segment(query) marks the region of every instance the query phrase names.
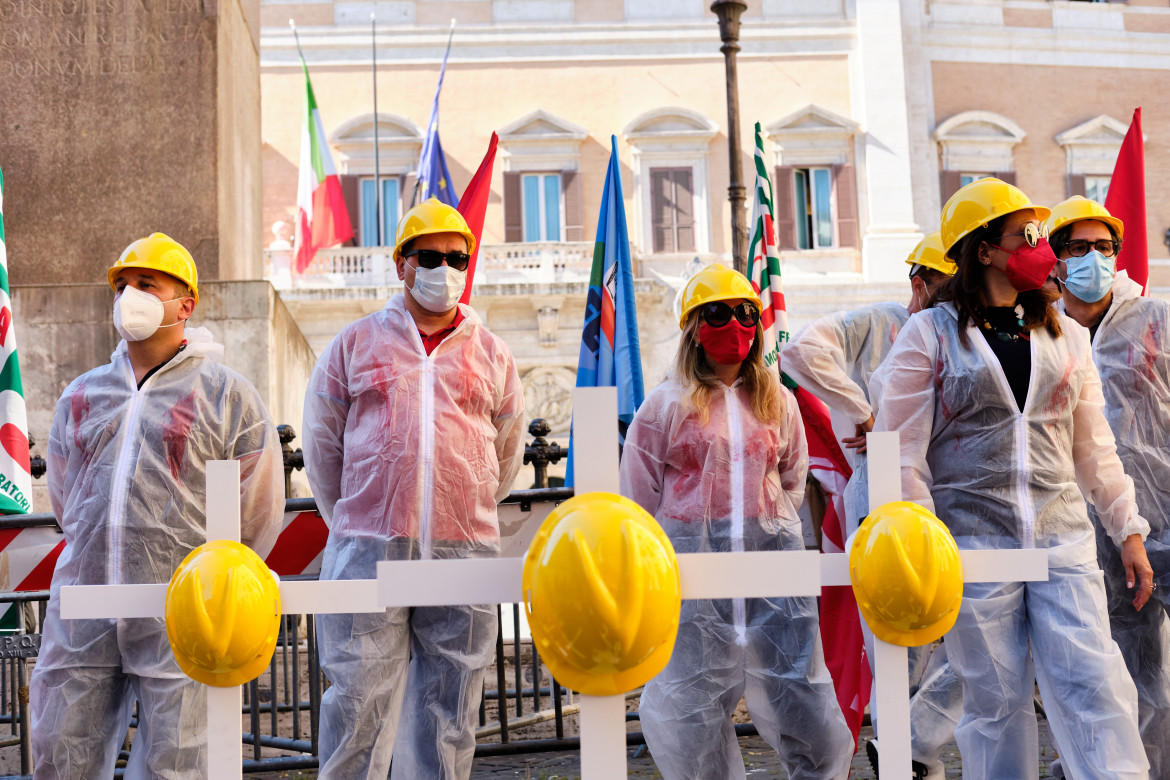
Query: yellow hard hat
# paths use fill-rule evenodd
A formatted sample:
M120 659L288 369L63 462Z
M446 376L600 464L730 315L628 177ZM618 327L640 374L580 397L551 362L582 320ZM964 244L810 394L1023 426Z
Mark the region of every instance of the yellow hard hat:
M280 626L281 602L277 578L254 551L235 541L216 540L197 547L184 559L171 578L166 595L165 616L168 638L175 657L182 671L196 681L219 687L237 686L255 679L270 663L276 644Z
M469 254L473 253L476 245L476 238L462 215L454 208L432 197L407 212L401 219L398 226L394 255L396 257L401 253L403 246L411 240L422 235L449 232L460 233L467 241Z
M907 258L906 263L913 267L919 265L938 271L948 276L953 276L957 269L957 265L946 257L944 250L940 231L936 231L926 235L916 246Z
M960 608L963 589L962 565L957 546L949 530L938 518L917 503L899 501L884 504L866 518L854 536L849 554L850 577L860 612L875 636L889 643L904 646L921 646L938 639L954 625Z
M953 259L959 241L969 233L988 224L999 217L1025 209L1034 209L1039 220L1045 220L1051 212L1048 208L1035 205L1020 189L999 179L989 177L977 180L959 189L947 202L943 208L941 220L941 235L945 254Z
M165 234L157 232L147 237L134 241L125 249L120 257L108 270L108 280L111 287L116 289L115 282L119 271L125 268L144 268L156 270L166 273L186 283L197 305L199 297L197 284L198 275L194 259L186 248Z
M672 654L680 616L680 581L673 546L655 519L632 500L610 493L593 492L577 496L559 505L548 515L530 545L524 564L522 579L526 613L536 649L556 680L568 687L588 695L604 696L620 694L642 685L664 668Z
M1075 222L1086 220L1094 220L1099 221L1111 227L1119 240L1123 237L1124 226L1122 221L1109 213L1103 205L1079 195L1067 199L1056 206L1049 217L1046 224L1048 236L1052 235Z
M709 302L742 298L753 302L757 307L762 309L762 303L757 292L750 281L742 274L719 263L715 263L707 266L689 280L683 290L680 323L680 329L685 326L690 311Z

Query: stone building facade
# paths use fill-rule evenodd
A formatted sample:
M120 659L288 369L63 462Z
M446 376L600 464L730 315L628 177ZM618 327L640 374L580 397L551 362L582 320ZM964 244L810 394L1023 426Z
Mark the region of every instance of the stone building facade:
M677 338L676 291L689 272L709 261L729 261L731 245L724 65L715 17L704 0L401 0L373 3L260 1L264 223L291 220L295 202L304 81L288 19L294 19L358 236L355 247L322 253L306 277L288 276L286 251L269 252L269 273L309 340L318 350L346 322L380 305L397 287L385 249L377 248L371 50L377 49L378 149L385 225L392 225L408 206L451 18L457 21L441 99L440 132L456 192L463 192L494 130L501 136L483 237L485 256L472 303L512 345L537 413L563 409L576 364L589 259L612 134L617 140L637 283L646 380L656 382L669 366ZM1170 103L1162 97L1170 71L1170 0L1105 3L1074 0L750 0L742 20L739 75L743 173L752 176L752 124L760 122L767 166L773 179L788 306L793 329L819 315L876 300L908 299L904 258L925 231L935 230L944 199L969 178L991 174L1013 181L1040 203L1052 204L1076 193L1102 196L1134 107L1144 107L1152 293L1170 294L1170 189Z

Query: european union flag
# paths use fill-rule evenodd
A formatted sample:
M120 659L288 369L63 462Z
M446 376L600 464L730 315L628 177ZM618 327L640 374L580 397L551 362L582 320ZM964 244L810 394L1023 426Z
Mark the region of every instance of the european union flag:
M578 387L616 386L618 390L618 413L619 441L624 444L625 433L644 397L644 391L634 292L631 255L625 216L616 139L611 135L611 155L604 186L594 250L576 382ZM566 485L572 485L572 444L571 439Z
M422 149L418 166L418 190L420 194L419 202L433 197L450 206L456 207L460 197L455 193L440 141L438 128L439 114L439 99L445 73L445 69L450 48L450 43L444 56L427 131Z

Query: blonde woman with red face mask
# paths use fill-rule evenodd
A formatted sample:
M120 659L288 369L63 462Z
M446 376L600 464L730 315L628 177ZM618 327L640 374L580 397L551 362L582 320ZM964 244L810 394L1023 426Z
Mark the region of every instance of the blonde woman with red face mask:
M764 366L760 299L745 276L716 263L697 274L684 289L680 339L673 375L649 394L628 430L621 466L621 491L656 517L679 553L804 549L798 510L803 498L808 459L801 418L791 395L781 387L775 368ZM777 750L793 780L846 778L853 746L823 658L815 598L684 600L678 636L670 663L645 689L639 709L646 740L663 777L716 780L746 777L731 716L743 696L759 733Z

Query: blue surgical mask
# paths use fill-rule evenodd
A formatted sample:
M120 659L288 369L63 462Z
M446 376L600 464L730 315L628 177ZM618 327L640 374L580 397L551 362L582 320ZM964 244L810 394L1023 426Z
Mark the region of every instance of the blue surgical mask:
M1095 249L1080 257L1070 257L1065 260L1068 274L1064 284L1075 297L1088 303L1099 302L1110 290L1114 281L1115 269L1115 258L1107 258Z

